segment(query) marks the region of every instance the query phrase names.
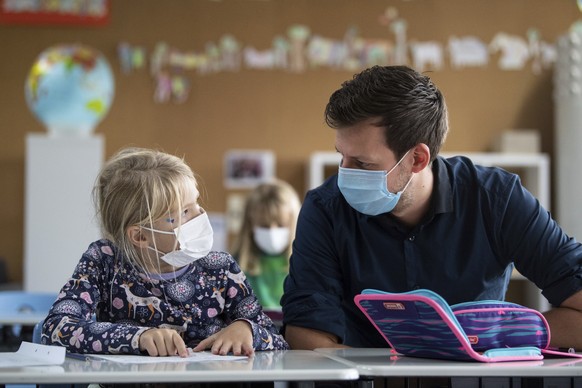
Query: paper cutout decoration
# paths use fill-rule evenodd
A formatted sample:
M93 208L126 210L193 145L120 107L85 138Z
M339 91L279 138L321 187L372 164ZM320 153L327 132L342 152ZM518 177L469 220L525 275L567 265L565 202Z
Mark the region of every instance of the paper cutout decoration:
M487 45L477 38L473 36L467 36L459 38L455 36L450 36L448 43L448 49L450 57L450 62L453 69L461 69L465 67L474 67L487 66L489 59L489 55Z
M388 26L395 37L394 58L393 56L394 64L399 65L408 65L407 44L407 39L406 35L407 29L407 23L404 19L400 19L398 11L395 7L387 7L383 15L380 16L379 20L381 24Z
M289 69L293 72L300 73L306 71L306 61L304 56L304 52L307 40L311 32L307 26L301 25L292 25L288 30L288 34L290 41Z
M428 69L435 70L439 70L443 68L444 61L443 56L443 49L440 43L433 41L428 41L426 42L413 42L409 43L412 54L412 62L414 67L417 71L422 72Z
M530 56L529 48L527 42L522 38L518 36L509 34L502 32L498 32L489 45L490 52L495 53L501 50L501 55L498 62L499 67L504 70L519 70L523 68Z
M444 68L447 55L451 69L458 70L469 67L486 67L491 56L499 57L497 64L501 70L522 70L530 61L532 73L537 74L555 64L557 54L555 45L543 41L538 30L534 28L528 29L526 39L520 36L498 32L488 45L474 36L450 36L446 43L435 41L407 41L408 22L400 17L396 7L387 7L378 19L381 25L386 26L391 36L380 38L366 38L361 36L356 26L349 26L343 36L337 39L313 33L307 25L297 24L289 26L283 34L274 36L270 47L263 48L241 43L232 34L225 34L216 42L208 41L201 50L179 50L163 42L157 43L148 59L144 48L123 42L118 45L118 56L122 72L127 75L134 70L143 68L149 58L149 70L155 85L154 100L158 103L182 103L186 101L192 85L187 73L193 71L200 75L205 75L223 72L237 72L242 68L257 70L283 70L297 73L324 68L355 72L376 65L409 65L421 72L428 70L440 70ZM582 22L572 24L571 30L582 30Z
M255 47L248 46L243 50L244 60L245 66L250 69L273 69L275 62L275 58L273 50L270 49L261 51L254 48Z
M241 63L241 50L239 42L231 35L227 34L222 36L220 40L219 45L220 54L222 59L221 64L222 69L226 71L232 71L234 72L239 71Z

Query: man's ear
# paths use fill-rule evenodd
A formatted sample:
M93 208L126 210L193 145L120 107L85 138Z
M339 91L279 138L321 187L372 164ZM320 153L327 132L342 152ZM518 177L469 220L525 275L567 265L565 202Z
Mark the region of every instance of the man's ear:
M430 163L430 151L428 146L423 143L419 143L412 149L413 161L412 172L417 173L425 169Z
M135 246L139 248L146 248L148 244L148 241L146 237L142 232L142 229L138 226L134 225L127 228L126 233L127 236L130 242Z

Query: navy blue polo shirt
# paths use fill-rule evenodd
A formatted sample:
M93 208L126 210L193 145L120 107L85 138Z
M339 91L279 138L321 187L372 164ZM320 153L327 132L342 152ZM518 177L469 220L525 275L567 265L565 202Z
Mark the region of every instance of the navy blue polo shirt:
M355 305L352 298L367 287L392 292L404 292L423 287L437 292L451 304L473 300L504 299L513 266L543 290L543 294L553 305L557 305L582 288L582 245L566 235L532 194L523 187L518 176L499 168L476 166L468 158L458 157L447 159L438 157L432 165L435 180L430 209L422 221L411 229L400 223L390 214L367 216L351 208L337 188L337 175L328 179L319 187L307 193L299 216L289 274L285 281L282 303L284 323L334 333L346 345L358 347L384 347L386 343Z

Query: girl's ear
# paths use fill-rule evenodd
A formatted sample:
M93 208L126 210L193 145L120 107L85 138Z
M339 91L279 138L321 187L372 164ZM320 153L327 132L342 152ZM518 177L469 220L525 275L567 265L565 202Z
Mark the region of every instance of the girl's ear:
M127 228L126 233L129 240L133 245L139 248L146 248L148 243L146 236L142 233L142 229L138 226L134 225Z

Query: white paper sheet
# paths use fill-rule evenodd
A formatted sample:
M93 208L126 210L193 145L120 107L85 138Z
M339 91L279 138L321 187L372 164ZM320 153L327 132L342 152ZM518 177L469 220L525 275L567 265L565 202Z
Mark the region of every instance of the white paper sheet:
M53 365L60 365L64 363L66 351L65 347L42 345L23 341L20 346L17 352L0 352L0 368L9 367L23 367L30 366Z
M74 354L68 353L67 356L75 358L90 359L100 359L120 363L144 364L149 363L174 363L216 361L223 361L244 360L248 358L247 356L228 356L215 355L210 352L190 352L189 357L183 358L178 356L158 357L131 355L115 355L93 354Z

